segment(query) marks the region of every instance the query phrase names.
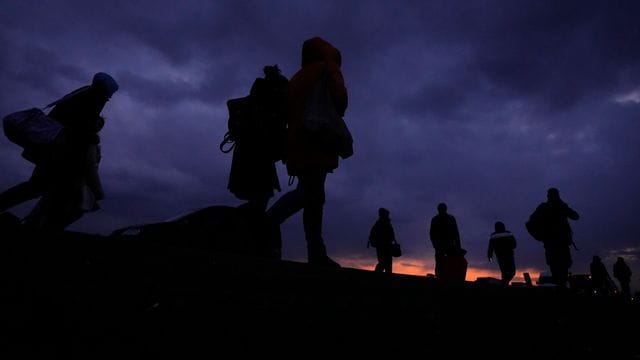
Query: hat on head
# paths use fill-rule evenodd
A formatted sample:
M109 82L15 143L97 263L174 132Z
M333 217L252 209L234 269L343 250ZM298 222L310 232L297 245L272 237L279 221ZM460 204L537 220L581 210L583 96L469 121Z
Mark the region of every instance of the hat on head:
M92 86L98 88L106 93L110 97L117 91L119 87L117 83L109 74L103 72L99 72L94 75L92 82Z
M379 216L388 216L390 214L389 210L386 209L381 207L381 208L378 209L378 212Z

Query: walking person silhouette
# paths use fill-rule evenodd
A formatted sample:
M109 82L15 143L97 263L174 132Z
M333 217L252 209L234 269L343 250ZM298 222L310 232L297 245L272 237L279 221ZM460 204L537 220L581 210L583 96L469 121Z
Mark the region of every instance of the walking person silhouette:
M490 262L491 262L494 252L501 272L501 280L503 285L508 285L515 275L516 271L514 256L514 250L516 247L516 239L510 231L507 231L503 222L497 221L494 225L495 231L490 235L489 244L487 252L487 256Z
M338 154L327 152L324 148L316 146L315 142L309 140L309 134L304 131L303 120L306 106L315 84L320 81L326 81L328 90L336 111L342 117L347 109L348 96L341 70L341 52L327 41L318 36L304 41L302 48L302 67L290 80L287 89L287 143L284 160L289 175L298 178L297 188L280 197L267 212L267 217L276 237L280 237L280 225L291 216L303 209L303 222L307 251L308 262L314 265L331 268L337 268L341 266L328 256L322 232L325 197L325 183L327 174L333 172L338 166Z
M537 228L537 239L543 242L545 251L545 259L550 269L555 284L561 288L566 288L569 274L569 269L572 264L572 258L569 246L574 245L573 238L573 233L568 220L578 220L580 215L561 199L558 188L549 188L547 192L547 201L540 204L532 214L529 221Z
M391 249L391 245L396 242L394 230L391 224L390 211L384 208L379 208L378 213L379 217L371 229L369 237L369 244L376 249L376 253L378 262L375 268L375 272L381 272L392 273L393 263L393 258Z
M53 107L48 116L63 125L63 129L55 139L56 146L48 153L43 153L39 148L25 148L22 156L36 164L30 179L11 188L0 194L0 212L32 199L41 198L36 205L23 221L26 226L44 230L62 230L82 217L85 212L99 210L98 201L105 197L98 173L98 164L101 158L99 133L106 121L101 115L102 110L111 97L119 88L116 82L108 73L100 72L94 75L91 84L75 90L47 106Z

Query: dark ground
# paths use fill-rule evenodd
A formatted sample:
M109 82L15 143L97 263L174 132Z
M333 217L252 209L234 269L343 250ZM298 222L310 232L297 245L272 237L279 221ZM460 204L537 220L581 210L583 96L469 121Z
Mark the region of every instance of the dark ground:
M2 234L0 245L1 272L0 348L8 355L1 358L66 359L130 359L168 357L177 359L262 356L311 357L382 356L432 358L451 358L640 359L638 330L639 306L616 299L558 292L553 288L491 287L468 282L458 287L445 286L425 277L402 275L387 276L357 269L322 270L303 263L264 260L246 255L212 252L170 245L165 242L134 241L70 232L55 236L20 232Z

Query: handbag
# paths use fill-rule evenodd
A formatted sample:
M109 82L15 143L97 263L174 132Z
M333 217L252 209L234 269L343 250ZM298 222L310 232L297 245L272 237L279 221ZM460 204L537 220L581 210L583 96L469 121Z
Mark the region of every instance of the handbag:
M402 252L401 247L399 243L395 242L390 245L390 252L393 258L394 257L398 257L402 256Z

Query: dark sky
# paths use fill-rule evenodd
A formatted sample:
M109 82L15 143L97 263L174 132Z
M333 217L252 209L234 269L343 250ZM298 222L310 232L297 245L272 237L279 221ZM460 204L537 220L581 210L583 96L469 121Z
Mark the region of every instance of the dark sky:
M375 252L365 246L379 206L388 208L405 256L395 261L400 271L421 274L433 271L433 251L428 238L428 224L439 202L446 202L457 219L472 271L496 275L497 265L486 262L486 246L495 221L502 220L517 238L516 262L519 272L545 270L543 247L526 233L524 223L552 186L560 189L561 195L582 217L572 224L579 250L574 252L574 273L586 273L592 256L600 254L610 271L616 257L624 255L633 270L636 291L640 274L640 168L640 2L634 1L266 1L13 1L3 3L0 13L0 75L1 81L0 114L43 105L88 82L96 71L111 73L121 86L103 111L108 121L102 133L101 173L107 196L99 212L86 215L70 229L106 234L125 225L159 221L212 204L233 205L241 204L226 189L231 157L216 148L226 129L226 99L245 95L265 64L278 64L288 78L299 68L302 41L319 35L340 48L350 104L345 117L355 137L355 154L328 177L324 234L329 252L345 266L374 266ZM33 167L20 157L20 149L2 136L0 140L1 189L25 180ZM284 224L284 258L304 261L306 256L300 214ZM286 170L278 163L281 185L288 191ZM13 210L23 216L34 203L29 203Z

